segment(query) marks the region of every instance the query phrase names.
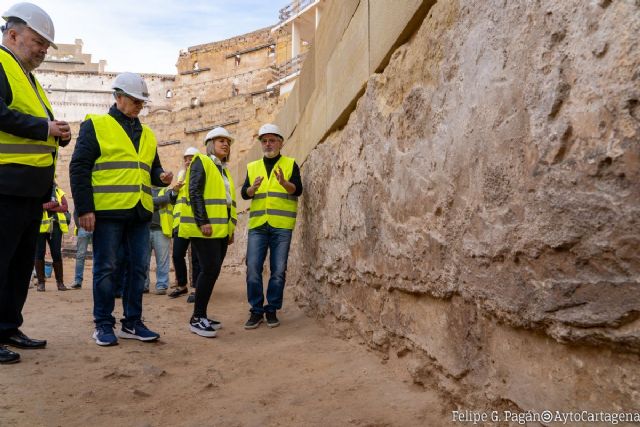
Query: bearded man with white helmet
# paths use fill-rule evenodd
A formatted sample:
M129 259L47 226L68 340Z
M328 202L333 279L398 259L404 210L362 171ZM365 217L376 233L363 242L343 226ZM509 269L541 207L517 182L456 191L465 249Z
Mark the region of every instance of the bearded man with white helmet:
M118 332L118 337L148 341L158 340L159 335L147 328L142 321L142 297L147 270L147 253L149 246L149 226L153 211L152 186L166 187L173 180L173 173L163 171L157 151L157 141L152 131L146 126L141 124L138 116L149 98L146 84L140 75L133 73L121 73L113 81L115 103L105 115L89 115L81 125L77 141L70 165L70 179L73 196L81 227L93 233L93 289L94 305L93 312L96 329L93 336L99 346L115 345L118 341L114 333L115 321L113 314L118 265L117 254L119 248L124 247L128 268L127 280L122 296L124 315L121 328Z
M44 10L31 3L17 3L1 15L6 22L2 29L2 45L0 49L0 243L0 340L0 363L14 363L20 360L19 354L7 349L2 343L21 348L44 348L47 341L30 339L18 329L23 324L22 309L26 300L40 224L44 204L58 204L51 201L58 147L67 145L72 137L68 123L54 119L51 106L40 84L32 73L43 61L50 45L57 49L54 43L54 28L52 20Z
M297 211L297 200L303 191L299 168L294 159L280 154L284 139L278 126L273 124L265 124L259 130L258 136L264 157L247 165L247 176L241 191L242 199L251 200L247 252L246 258L247 270L247 293L251 316L244 325L245 329L255 329L266 316L267 326L272 328L280 325L276 312L282 307L288 256L292 233L295 226ZM271 273L266 294L267 304L264 304L264 295L262 273L267 251L270 255L270 269Z

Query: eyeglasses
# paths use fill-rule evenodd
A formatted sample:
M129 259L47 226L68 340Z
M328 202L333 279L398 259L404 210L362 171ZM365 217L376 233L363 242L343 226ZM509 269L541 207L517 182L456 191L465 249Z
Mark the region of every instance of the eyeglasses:
M264 138L266 139L262 139L261 142L263 145L270 144L275 144L279 142L280 142L280 140L276 138Z
M134 104L139 105L145 106L147 103L147 101L141 100L133 97L127 94L124 94L127 98L131 100Z
M116 95L120 95L125 97L132 101L134 104L139 105L145 106L147 103L147 101L141 100L131 96L128 94L122 91L118 90L117 92L116 90Z

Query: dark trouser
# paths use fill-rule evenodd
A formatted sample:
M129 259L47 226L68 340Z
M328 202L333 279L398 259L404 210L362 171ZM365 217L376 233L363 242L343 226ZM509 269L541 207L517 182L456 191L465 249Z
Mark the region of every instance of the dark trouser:
M189 239L175 236L173 239L173 245L172 258L177 282L178 286L187 286L188 284L187 268L185 259L190 242ZM193 254L191 263L192 283L195 287L200 271L200 266L198 262L197 257Z
M46 247L47 242L48 242L53 262L57 262L62 261L61 250L62 236L62 232L56 222L52 227L53 229L52 233L40 233L37 242L35 259L44 261L45 257Z
M196 292L193 317L207 317L207 307L216 281L219 275L228 246L228 237L222 238L207 239L203 238L192 238L191 241L194 254L198 259L201 270L196 283Z
M33 264L40 224L42 217L42 200L38 198L28 198L0 195L0 334L5 334L21 326L23 322L22 309L26 300Z
M97 219L93 236L94 253L93 262L93 274L94 320L97 326L105 325L114 326L116 321L112 314L115 304L114 300L119 278L117 276L122 259L117 254L124 249L124 257L127 261L126 278L122 295L122 301L125 321L130 322L141 320L142 310L142 297L147 268L147 252L149 244L149 222L140 222L133 220L107 220Z

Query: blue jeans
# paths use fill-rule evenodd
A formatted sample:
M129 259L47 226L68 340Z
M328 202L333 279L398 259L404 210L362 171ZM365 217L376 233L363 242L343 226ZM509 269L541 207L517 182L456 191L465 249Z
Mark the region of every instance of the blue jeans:
M147 277L145 283L145 289L149 289L150 279L150 271L151 251L155 251L156 265L156 290L164 290L168 289L169 283L170 257L170 247L171 239L163 234L162 230L158 229L152 229L150 232L150 244L147 261Z
M247 267L247 289L248 301L251 306L250 312L260 314L267 312L274 312L282 307L288 256L292 234L292 230L271 227L268 223L259 227L249 230L246 261ZM267 254L268 249L270 254L270 267L271 275L268 283L267 294L267 304L264 305L263 283L262 276L264 262Z
M126 254L127 266L127 279L123 290L122 299L125 321L130 322L141 320L142 312L142 298L147 266L147 253L149 245L149 223L129 220L105 220L97 219L93 236L93 247L94 251L93 266L93 287L94 307L93 311L95 324L115 326L115 319L112 314L115 303L115 292L119 279L116 275L119 267L118 256L118 250L122 246Z
M88 245L92 242L92 232L89 232L84 229L80 227L78 229L76 259L74 284L82 284L84 268Z

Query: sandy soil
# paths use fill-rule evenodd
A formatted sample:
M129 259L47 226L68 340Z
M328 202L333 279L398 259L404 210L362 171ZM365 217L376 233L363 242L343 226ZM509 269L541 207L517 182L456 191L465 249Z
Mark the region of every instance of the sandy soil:
M93 332L89 261L83 290L56 292L53 279L48 280L46 293L31 291L24 311L25 323L22 330L31 337L48 339L46 350L20 350L22 363L0 366L0 426L299 426L433 426L449 424L442 402L436 393L412 384L407 375L381 363L381 358L356 343L335 338L316 320L305 316L285 294L285 306L279 315L281 326L270 330L263 324L257 330L245 331L242 326L248 314L243 276L225 272L218 281L209 306L209 315L224 323L216 338L206 339L189 332L187 322L193 306L183 297L173 300L165 296L147 294L144 300L144 318L148 326L162 334L159 343L147 343L121 339L118 347L98 347L90 337ZM73 259L64 262L66 283L71 283ZM121 304L117 300L116 319L122 314Z

